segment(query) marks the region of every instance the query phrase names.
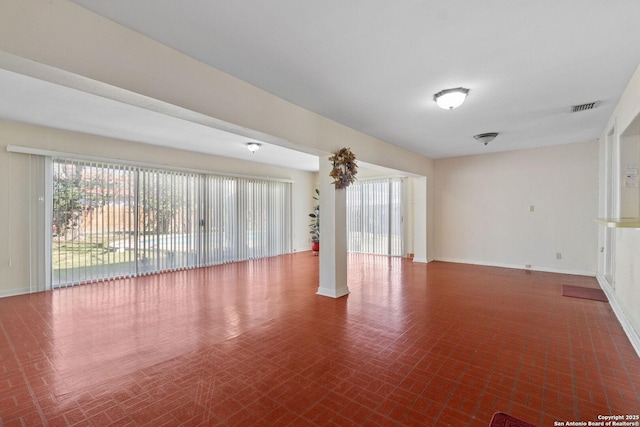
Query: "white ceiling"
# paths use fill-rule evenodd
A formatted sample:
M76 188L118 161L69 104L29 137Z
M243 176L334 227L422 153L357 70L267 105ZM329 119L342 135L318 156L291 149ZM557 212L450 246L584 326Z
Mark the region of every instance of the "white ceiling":
M478 3L466 0L349 0L302 1L296 0L192 0L186 3L172 0L74 0L78 4L278 96L365 133L423 155L437 158L535 147L597 139L640 60L640 0L486 0ZM97 117L85 117L92 132L122 131L122 126L141 142L184 146L185 136L210 131L174 121L168 116L149 116L148 127L126 123L114 131L110 115L123 120L135 113L120 105ZM459 85L471 89L466 103L453 111L440 110L433 101L433 93ZM486 147L473 140L474 133L499 132L499 136ZM571 114L570 106L599 100L596 109ZM175 139L167 138L162 126L176 130Z

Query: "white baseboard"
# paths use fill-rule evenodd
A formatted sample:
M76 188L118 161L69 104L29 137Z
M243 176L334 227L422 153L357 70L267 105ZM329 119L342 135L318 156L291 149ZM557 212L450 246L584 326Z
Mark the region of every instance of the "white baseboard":
M466 264L488 266L505 268L535 271L584 276L595 277L596 273L593 271L571 270L546 267L533 265L529 268L525 268L525 266L521 265L498 263L482 261L478 261L443 257L434 259L437 261Z
M27 294L31 292L28 288L26 289L15 289L4 291L0 291L0 298L14 296Z
M631 343L638 356L640 357L640 336L637 331L633 328L632 324L627 317L618 303L616 298L616 294L602 274L598 273L596 277L600 286L609 300L609 303L624 331Z
M412 260L413 262L420 263L428 263L429 261L425 258L415 258L415 256Z
M319 287L317 292L315 293L318 295L334 298L339 298L349 294L350 292L348 288L349 287L347 287L340 289L329 289L321 288Z

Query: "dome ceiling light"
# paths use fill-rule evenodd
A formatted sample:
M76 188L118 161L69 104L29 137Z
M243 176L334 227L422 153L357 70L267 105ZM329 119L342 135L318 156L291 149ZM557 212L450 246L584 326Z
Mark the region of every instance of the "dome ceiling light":
M254 153L260 149L261 148L261 144L256 142L250 142L246 144L247 149L253 153Z
M496 132L491 132L489 133L485 133L479 134L474 136L474 138L486 146L489 142L493 141L498 135L498 133Z
M460 106L464 101L470 90L462 87L456 88L443 90L439 92L434 95L434 100L440 108L447 109L451 110Z

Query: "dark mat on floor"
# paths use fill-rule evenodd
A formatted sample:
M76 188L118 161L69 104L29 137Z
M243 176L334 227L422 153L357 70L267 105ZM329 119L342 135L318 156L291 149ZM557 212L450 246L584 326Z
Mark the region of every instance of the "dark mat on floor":
M504 413L500 412L496 412L492 417L489 427L537 427L534 425L516 418Z
M585 299L593 300L598 301L609 302L604 292L600 289L568 285L562 285L562 296Z

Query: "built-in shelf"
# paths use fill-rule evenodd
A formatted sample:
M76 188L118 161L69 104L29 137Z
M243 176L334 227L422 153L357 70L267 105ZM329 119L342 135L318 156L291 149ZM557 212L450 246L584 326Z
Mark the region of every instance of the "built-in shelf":
M608 227L617 228L640 228L640 218L596 218L595 221L600 224L604 225Z

